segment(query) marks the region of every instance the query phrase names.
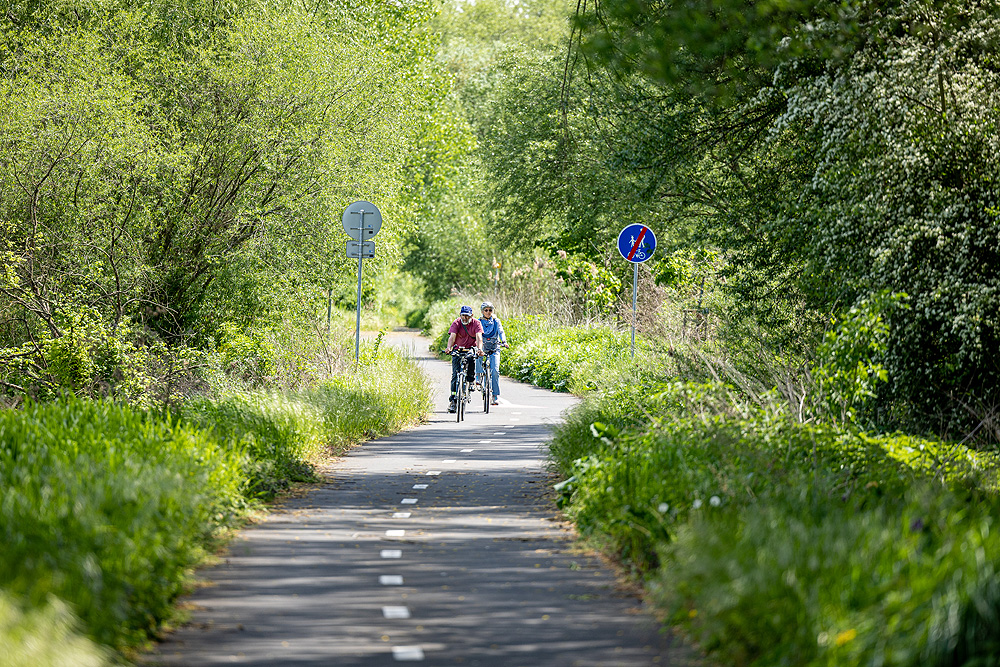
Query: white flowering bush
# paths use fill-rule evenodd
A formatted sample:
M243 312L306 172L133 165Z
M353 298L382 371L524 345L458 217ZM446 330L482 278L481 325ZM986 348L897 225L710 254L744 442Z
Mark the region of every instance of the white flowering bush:
M1000 194L998 188L1000 145L1000 77L995 66L1000 25L994 8L975 3L894 2L875 12L863 2L857 16L870 38L850 44L850 56L817 68L813 58L794 58L776 70L775 85L787 98L787 109L775 125L776 131L792 127L813 137L815 168L810 185L797 206L792 224L809 230L806 273L820 281L827 292L848 299L863 299L883 291L905 292L910 308L886 311L888 335L883 363L889 380L888 398L905 402L904 424L943 424L946 430L968 426L969 407L994 400L1000 376L994 361L1000 353ZM837 26L819 29L826 40Z

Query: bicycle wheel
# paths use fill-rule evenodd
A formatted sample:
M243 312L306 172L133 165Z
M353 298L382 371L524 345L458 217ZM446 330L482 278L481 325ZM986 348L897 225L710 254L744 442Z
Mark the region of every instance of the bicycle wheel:
M487 361L483 361L483 365L482 388L484 407L484 413L489 414L491 402L491 384L490 369Z
M461 369L462 374L461 379L461 394L458 408L460 416L459 421L463 421L465 416L465 411L467 403L471 400L470 393L471 388L467 379L468 365L468 360L466 359L463 363Z
M458 381L456 389L456 421L461 422L463 418L465 397L464 396L465 386L464 377Z

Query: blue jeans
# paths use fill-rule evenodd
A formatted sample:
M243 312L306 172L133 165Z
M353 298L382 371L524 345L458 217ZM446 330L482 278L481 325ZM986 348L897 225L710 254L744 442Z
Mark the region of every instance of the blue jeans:
M495 398L500 396L498 367L499 357L499 349L492 354L487 355L490 364L492 391ZM483 368L481 358L476 358L476 378L481 381L483 373Z

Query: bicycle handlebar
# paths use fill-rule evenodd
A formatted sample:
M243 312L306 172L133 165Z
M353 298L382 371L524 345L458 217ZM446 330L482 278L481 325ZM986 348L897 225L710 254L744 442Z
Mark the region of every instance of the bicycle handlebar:
M450 354L452 357L460 354L476 353L476 348L462 348L454 347L450 353L447 349L440 350L442 354ZM485 356L496 353L501 347L509 348L509 344L504 345L499 345L495 348L490 350L483 350L482 354Z
M441 351L443 355L444 354L450 354L451 356L455 356L477 352L474 348L460 348L456 347L455 349L454 347L450 353L446 349Z

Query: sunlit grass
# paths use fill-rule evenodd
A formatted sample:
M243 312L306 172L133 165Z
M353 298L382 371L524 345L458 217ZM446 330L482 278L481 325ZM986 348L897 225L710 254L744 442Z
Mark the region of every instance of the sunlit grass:
M79 621L64 603L55 598L26 612L9 596L0 591L0 656L5 667L104 667L112 664L109 653L79 633Z
M23 602L23 611L9 611L10 624L0 626L0 646L28 652L21 639L22 627L64 627L63 603L77 615L82 635L123 653L145 641L172 613L174 600L187 586L189 575L220 534L236 526L248 510L295 482L315 479L314 466L360 441L399 430L423 418L430 407L430 389L419 369L393 350L368 345L359 369L332 377L312 387L289 392L233 390L190 399L171 413L147 412L112 403L67 398L0 414L0 588ZM84 641L78 643L81 664L102 652L87 653Z

